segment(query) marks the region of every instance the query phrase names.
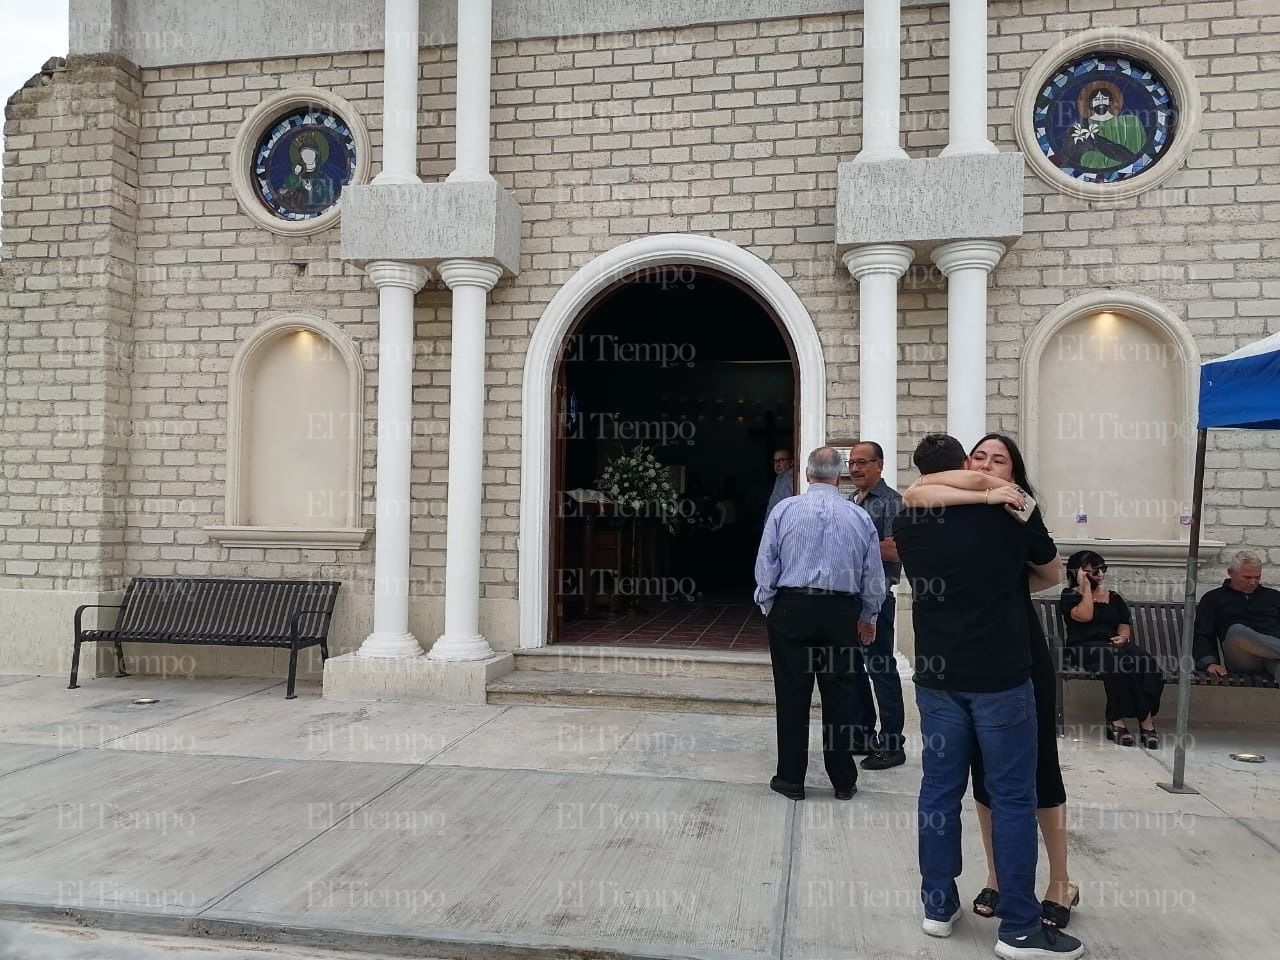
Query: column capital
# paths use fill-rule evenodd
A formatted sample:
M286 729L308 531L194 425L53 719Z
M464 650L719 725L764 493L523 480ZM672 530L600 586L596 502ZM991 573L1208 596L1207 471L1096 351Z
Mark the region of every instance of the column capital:
M487 261L467 259L453 259L444 261L439 266L440 276L451 290L468 286L479 287L487 291L492 290L504 274L502 268Z
M986 240L956 240L938 246L932 253L932 259L945 276L950 276L953 271L964 268L980 268L988 273L992 271L1006 252L1006 246L998 241Z
M895 280L902 277L913 261L916 252L907 245L885 243L860 246L845 253L842 259L854 280L860 282L869 275L886 274L893 276Z
M409 289L415 293L421 290L430 279L430 270L419 265L398 261L373 261L366 266L365 271L378 289L385 287L401 287Z

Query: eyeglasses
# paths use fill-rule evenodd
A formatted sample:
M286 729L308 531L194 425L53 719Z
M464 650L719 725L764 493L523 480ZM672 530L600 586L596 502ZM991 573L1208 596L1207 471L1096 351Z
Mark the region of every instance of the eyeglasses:
M1093 568L1086 567L1085 570L1086 574L1104 574L1107 570L1107 566L1104 564Z
M772 463L779 463L792 462L793 458L787 457L781 458L773 458Z
M849 465L861 469L872 463L881 462L883 461L879 458L873 459L857 459L848 461Z

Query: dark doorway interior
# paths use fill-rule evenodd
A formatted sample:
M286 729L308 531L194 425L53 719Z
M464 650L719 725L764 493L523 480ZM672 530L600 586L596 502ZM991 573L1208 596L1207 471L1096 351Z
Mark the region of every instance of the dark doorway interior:
M555 530L553 641L603 642L630 636L639 643L740 647L745 637L763 638L763 630L747 629L755 552L773 479L771 451L792 445L795 430L796 388L792 350L778 322L753 294L729 279L693 267L673 265L634 275L605 293L587 311L566 344L557 382L557 441L554 495L559 509ZM591 499L608 462L640 443L646 443L673 477L679 494L680 522L673 533L655 518L635 520Z

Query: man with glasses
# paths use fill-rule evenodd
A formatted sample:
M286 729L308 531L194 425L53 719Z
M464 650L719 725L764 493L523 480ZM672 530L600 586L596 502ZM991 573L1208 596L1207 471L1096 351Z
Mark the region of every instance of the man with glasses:
M787 449L777 449L772 456L772 463L775 474L775 480L773 488L766 510L766 520L778 503L795 494L794 467L794 459L792 451Z
M869 514L876 528L886 584L886 595L877 620L874 641L868 645L857 645L854 655L856 694L853 720L855 752L868 754L860 764L864 770L883 770L906 763L903 741L905 713L900 677L895 656L895 598L891 587L899 581L901 566L892 533L894 520L902 509L902 496L883 480L884 452L880 444L872 441L859 441L851 449L848 464L849 473L857 492L850 499ZM877 705L879 710L879 731L876 735Z

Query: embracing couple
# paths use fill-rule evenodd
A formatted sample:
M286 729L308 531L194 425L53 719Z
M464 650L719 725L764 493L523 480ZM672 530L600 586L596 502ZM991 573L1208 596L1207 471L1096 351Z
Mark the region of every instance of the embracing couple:
M1058 762L1054 722L1054 674L1047 645L1030 600L1030 594L1061 582L1062 562L1033 502L1021 455L1012 439L995 433L983 438L968 456L955 438L937 433L923 438L912 458L922 476L903 496L904 509L893 526L896 543L912 592L916 663L914 676L923 743L918 822L925 934L948 937L962 910L955 880L962 873L960 807L971 772L988 863L988 882L973 904L974 913L1001 919L994 952L1004 958L1081 957L1080 941L1062 932L1079 897L1066 869L1065 791ZM1049 858L1049 888L1041 901L1036 898L1037 819Z

